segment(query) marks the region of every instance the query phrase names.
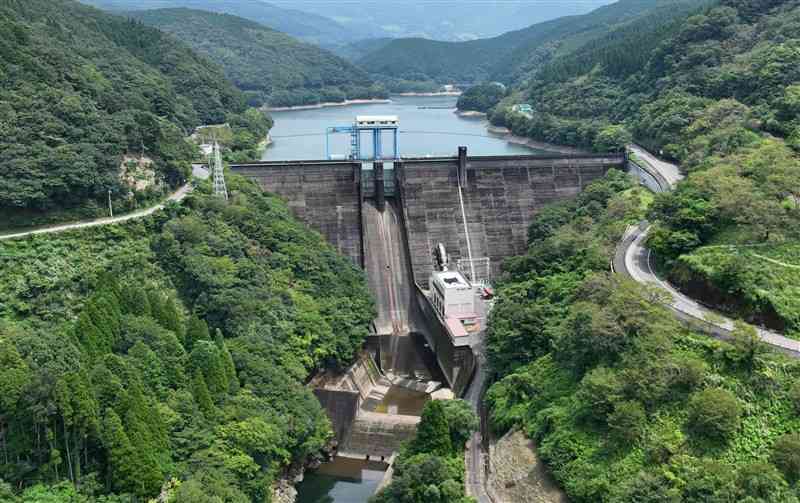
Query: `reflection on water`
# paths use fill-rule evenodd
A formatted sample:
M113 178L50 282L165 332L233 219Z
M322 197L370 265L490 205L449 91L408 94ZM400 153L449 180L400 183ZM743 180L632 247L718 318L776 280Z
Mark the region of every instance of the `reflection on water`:
M458 146L467 145L472 155L493 155L532 154L531 149L518 145L511 144L501 137L487 134L485 120L458 117L454 112L457 97L393 97L393 102L388 104L369 104L319 109L272 112L275 124L271 132L275 142L264 153L264 160L320 159L325 157L326 127L352 124L356 115L399 115L401 125L399 139L400 152L403 156L456 155ZM349 136L340 134L331 136L331 153L343 156L349 152ZM387 153L391 153L389 138L384 136Z
M297 503L365 503L376 490L384 475L387 465L380 462L337 457L332 461L323 465L316 470L307 472L303 481L297 485L298 494Z
M431 398L428 394L411 390L397 386L392 386L375 409L375 412L382 413L405 415L420 416L425 403Z

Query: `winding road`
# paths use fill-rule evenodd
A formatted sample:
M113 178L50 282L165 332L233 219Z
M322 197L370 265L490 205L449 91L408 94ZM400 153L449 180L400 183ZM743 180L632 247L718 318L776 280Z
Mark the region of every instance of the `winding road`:
M724 316L680 292L673 286L657 277L652 266L652 259L650 251L644 245L650 226L645 221L637 227L631 227L617 248L612 264L613 271L625 275L642 284L653 285L668 295L670 299L668 306L681 321L716 338L729 339L734 328L734 320ZM667 186L662 187L663 190L672 190L683 177L677 166L657 158L639 146L633 145L628 148L645 164L644 168L649 170L659 178L666 181ZM800 342L761 327L756 327L757 333L763 342L791 356L800 358Z
M0 235L0 241L16 239L34 235L56 233L78 229L115 224L145 217L150 215L164 208L170 202L178 202L184 199L192 190L192 182L188 182L169 195L163 202L147 208L115 217L107 217L70 223L60 224L42 227L19 232L4 234ZM208 171L198 165L193 165L193 177L201 179L208 178Z

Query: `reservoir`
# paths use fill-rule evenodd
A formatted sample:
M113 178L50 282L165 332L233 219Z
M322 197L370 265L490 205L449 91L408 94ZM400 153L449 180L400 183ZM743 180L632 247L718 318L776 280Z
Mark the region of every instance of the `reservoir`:
M538 152L527 147L509 143L501 136L487 133L485 119L459 117L455 112L457 98L452 96L435 97L392 97L392 103L375 103L314 109L272 112L275 123L271 133L274 143L265 150L262 160L324 159L326 154L325 132L328 127L351 125L357 115L397 115L400 119L399 150L403 157L440 156L456 156L458 146L468 145L470 155L530 155ZM345 134L331 135L331 153L342 159L349 151L349 136ZM391 140L388 135L384 137L384 151L391 155Z

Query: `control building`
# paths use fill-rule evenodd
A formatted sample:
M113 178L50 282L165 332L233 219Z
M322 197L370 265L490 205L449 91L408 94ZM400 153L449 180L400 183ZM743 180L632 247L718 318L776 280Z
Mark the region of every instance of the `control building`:
M476 311L476 294L474 288L459 271L442 271L431 274L429 282L430 300L434 308L443 321L452 338L466 337L473 332L480 330L479 317Z

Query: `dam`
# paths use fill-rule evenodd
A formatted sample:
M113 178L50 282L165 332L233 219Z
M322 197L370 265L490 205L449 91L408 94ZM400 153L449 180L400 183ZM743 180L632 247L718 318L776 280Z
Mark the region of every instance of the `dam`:
M299 487L301 501L364 502L384 478L381 466L390 466L403 441L413 438L422 408L428 400L461 396L477 407L485 378L482 338L492 300L485 287L497 275L504 259L527 250L527 227L539 209L550 202L574 197L590 182L627 163L624 155L564 156L507 142L501 134L487 133L485 121L454 115L455 98L399 98L387 104L276 113L271 146L263 154L264 161L231 165L233 171L257 181L263 189L284 198L296 216L323 235L340 252L365 271L378 310L364 351L349 370L318 375L308 384L330 417L337 441L336 458L311 473ZM359 119L365 112L391 130L386 153L381 146L354 136L353 130L372 121ZM349 147L349 155L335 155L335 150ZM395 125L404 154L399 154ZM337 139L322 131L343 133ZM316 158L315 152L327 154L325 159Z
M397 351L409 335L421 335L433 353L446 384L457 395L464 394L476 365L472 347L475 341L456 341L436 317L428 296L428 278L437 269L433 249L443 243L454 264L479 257L486 270L479 272L486 278L496 277L504 259L524 253L527 246L527 229L537 211L552 202L573 198L591 182L604 176L609 169L626 167L626 154L479 156L469 156L466 146L450 157L399 158L393 161L329 160L267 161L231 165L231 170L254 180L265 190L283 197L296 216L318 231L340 252L366 271L379 310L374 325L374 334L379 340L379 361L384 372L402 370L403 351ZM465 276L477 273L466 269Z

